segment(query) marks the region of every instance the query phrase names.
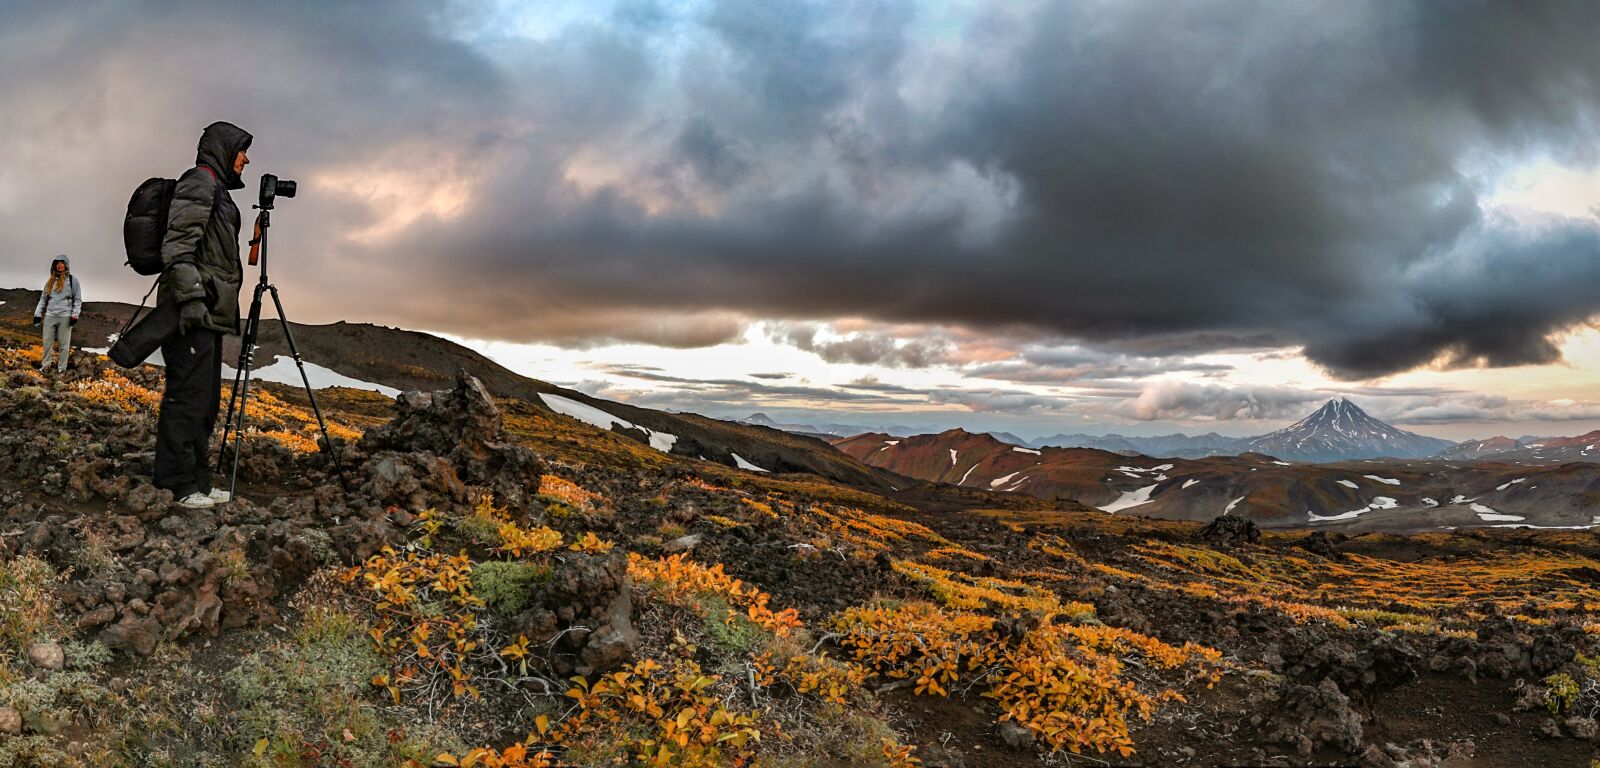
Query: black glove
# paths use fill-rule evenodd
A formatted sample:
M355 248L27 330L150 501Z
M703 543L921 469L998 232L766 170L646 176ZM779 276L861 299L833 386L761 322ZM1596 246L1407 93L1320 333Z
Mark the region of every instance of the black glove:
M34 316L32 321L34 326L38 326L42 325L42 318L39 316Z
M79 319L76 315L69 318L69 326L75 326Z
M206 318L207 310L202 299L193 299L180 305L179 313L178 331L179 335L186 335L190 330L202 327Z

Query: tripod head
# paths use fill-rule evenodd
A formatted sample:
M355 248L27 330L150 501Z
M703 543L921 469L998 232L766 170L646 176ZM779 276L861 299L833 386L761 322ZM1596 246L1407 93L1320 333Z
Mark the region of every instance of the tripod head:
M265 262L266 248L266 233L270 225L270 215L277 197L294 198L297 193L297 182L280 178L272 174L262 174L258 198L258 202L251 207L261 212L257 216L253 238L249 241L250 247L249 265L255 266L260 261L262 284L267 282Z

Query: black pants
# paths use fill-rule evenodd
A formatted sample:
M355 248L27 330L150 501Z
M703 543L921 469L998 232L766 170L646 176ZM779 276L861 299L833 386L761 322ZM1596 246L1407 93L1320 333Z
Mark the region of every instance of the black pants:
M154 486L170 490L180 499L194 492L208 493L212 490L209 439L217 421L220 402L222 351L222 336L219 332L194 328L186 334L175 336L161 345L166 375L157 428L154 473Z

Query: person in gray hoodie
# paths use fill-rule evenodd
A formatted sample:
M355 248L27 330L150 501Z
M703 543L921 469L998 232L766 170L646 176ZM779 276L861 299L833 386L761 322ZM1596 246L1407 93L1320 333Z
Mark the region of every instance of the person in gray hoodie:
M52 360L53 346L58 348L56 355L59 359L57 371L64 372L68 364L71 340L71 329L78 321L82 307L81 287L77 278L71 274L69 259L64 255L58 255L51 261L50 274L36 308L33 319L34 325L43 327L43 349L41 361L41 371L48 371Z

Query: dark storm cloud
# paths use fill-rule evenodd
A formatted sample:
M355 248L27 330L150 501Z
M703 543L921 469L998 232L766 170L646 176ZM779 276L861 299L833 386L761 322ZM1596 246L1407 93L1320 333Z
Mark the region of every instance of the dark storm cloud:
M1600 75L1600 5L1585 3L1276 2L993 2L953 16L901 1L769 3L716 0L701 8L633 1L564 26L538 27L544 14L501 18L485 3L273 4L269 13L215 3L6 4L0 11L0 134L0 244L5 276L18 281L24 254L115 253L118 209L139 179L182 170L201 124L231 118L257 133L255 169L300 176L305 186L277 217L278 279L304 320L365 319L490 338L593 344L622 339L689 347L737 339L750 317L821 320L844 316L928 326L1036 330L1144 358L1291 345L1339 375L1365 378L1430 363L1508 365L1554 361L1552 335L1600 311L1600 239L1592 219L1527 223L1485 213L1479 203L1507 167L1536 159L1592 167ZM828 361L914 367L954 360L948 339L862 335L828 340L790 335ZM86 274L133 287L109 257Z

